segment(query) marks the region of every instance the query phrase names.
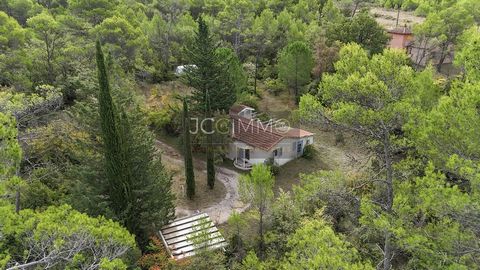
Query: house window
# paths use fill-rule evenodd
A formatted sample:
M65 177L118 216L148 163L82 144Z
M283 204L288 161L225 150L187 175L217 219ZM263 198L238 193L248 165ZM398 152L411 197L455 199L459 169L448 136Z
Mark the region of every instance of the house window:
M278 157L282 156L282 148L278 148L274 150L273 153L274 157Z
M306 145L310 145L311 143L310 139L307 139L306 144Z
M302 153L302 141L299 141L297 144L297 153Z

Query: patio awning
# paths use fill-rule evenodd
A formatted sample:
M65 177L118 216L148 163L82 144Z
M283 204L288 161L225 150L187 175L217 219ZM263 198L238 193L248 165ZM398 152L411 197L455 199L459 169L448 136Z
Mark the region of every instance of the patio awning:
M161 228L160 235L165 246L172 258L178 260L195 255L198 249L206 248L212 250L225 247L227 243L210 218L207 213L200 213L191 216L177 219Z

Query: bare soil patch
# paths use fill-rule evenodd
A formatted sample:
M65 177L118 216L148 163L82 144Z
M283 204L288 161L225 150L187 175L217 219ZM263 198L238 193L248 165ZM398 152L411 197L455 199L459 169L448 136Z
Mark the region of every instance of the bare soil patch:
M377 22L385 28L390 29L395 28L397 15L397 10L383 8L381 7L371 7L370 12ZM426 18L418 16L412 11L402 11L401 9L399 16L399 24L398 22L399 27L408 26L406 27L411 27L416 24L422 23Z
M224 184L220 181L216 181L214 189L210 190L207 185L207 180L206 172L197 161L194 165L195 181L196 185L195 196L191 201L185 194L186 188L183 157L178 152L175 148L168 146L165 143L157 142L157 146L162 150L162 163L172 175L172 190L176 196L176 200L175 205L180 208L190 210L200 210L221 202L225 198L226 190Z

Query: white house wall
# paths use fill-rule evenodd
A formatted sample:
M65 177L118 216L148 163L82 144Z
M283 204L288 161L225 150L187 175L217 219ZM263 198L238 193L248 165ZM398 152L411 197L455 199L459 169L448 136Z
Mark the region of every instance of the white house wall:
M313 143L313 136L302 138L286 138L281 141L269 151L266 151L259 148L254 148L250 150L250 163L255 164L263 163L269 158L273 157L273 151L279 148L282 148L282 155L274 159L276 164L280 166L292 160L297 158L303 154L304 149L307 144L308 139L310 144ZM236 144L245 144L238 141L230 144L230 148L229 152L228 157L233 160L236 158ZM298 155L296 149L296 143L295 146L295 150L293 147L293 142L297 143L302 140L302 152Z
M254 149L250 151L250 163L254 164L258 164L263 163L271 157L273 156L271 151L269 152L266 151L258 148L254 148Z
M307 144L307 140L310 140L310 144L313 143L313 136L308 136L310 137L300 138L286 138L284 139L274 147L273 147L271 153L272 151L272 154L275 149L282 148L282 154L280 157L276 157L275 160L276 164L280 166L284 164L301 156L305 147ZM293 143L297 143L302 140L302 152L297 154L296 144L295 145L295 150L293 147Z

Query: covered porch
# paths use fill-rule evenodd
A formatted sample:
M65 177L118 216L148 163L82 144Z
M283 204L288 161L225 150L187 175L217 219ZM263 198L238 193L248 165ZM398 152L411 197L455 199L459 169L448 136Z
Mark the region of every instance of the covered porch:
M251 152L254 148L246 144L239 142L235 142L234 144L235 148L235 152L236 154L234 159L234 163L233 163L236 168L243 170L249 170L251 169L253 165L250 161Z

